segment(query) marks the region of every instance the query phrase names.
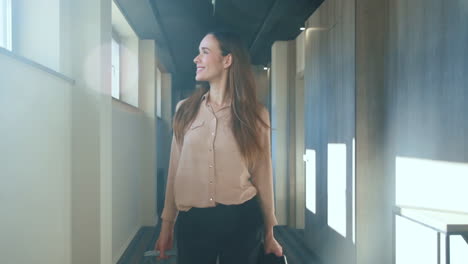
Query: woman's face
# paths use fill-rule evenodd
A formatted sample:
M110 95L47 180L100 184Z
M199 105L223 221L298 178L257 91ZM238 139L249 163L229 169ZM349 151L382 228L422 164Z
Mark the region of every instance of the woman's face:
M228 66L226 66L226 57L222 56L222 53L219 44L218 40L212 35L208 33L202 40L199 46L199 54L194 58L194 62L197 66L196 71L196 75L195 79L198 81L206 81L210 82L220 78L225 70Z

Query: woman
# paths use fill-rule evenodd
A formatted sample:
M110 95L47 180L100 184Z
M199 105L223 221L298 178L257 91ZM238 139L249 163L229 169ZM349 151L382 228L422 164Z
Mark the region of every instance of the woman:
M273 236L273 226L278 224L274 214L272 174L270 151L270 138L269 115L267 111L256 99L256 87L247 52L239 38L231 33L217 32L207 34L200 43L199 54L193 61L197 65L196 80L209 83L209 87L199 87L189 98L178 103L173 125L174 133L172 144L165 204L162 216L162 227L155 248L160 251L160 258L167 258L165 251L172 248L174 225L177 217L177 232L178 264L215 264L218 257L221 264L252 264L257 262L262 240L264 241L265 253L273 253L278 256L282 256L282 248Z

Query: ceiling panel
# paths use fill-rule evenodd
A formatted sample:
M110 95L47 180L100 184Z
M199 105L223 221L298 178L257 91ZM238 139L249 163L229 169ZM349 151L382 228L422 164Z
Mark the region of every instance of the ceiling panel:
M158 43L163 43L160 52L168 52L165 57L171 60L173 65L168 68L179 73L192 73L194 69L193 58L197 52L199 42L206 32L217 30L229 30L238 33L243 39L250 51L254 64L268 64L271 59L271 46L274 41L294 39L300 32L299 28L324 0L216 0L215 11L213 15L212 0L142 0L138 1L130 0L115 0L119 3L134 29L140 37L157 39Z

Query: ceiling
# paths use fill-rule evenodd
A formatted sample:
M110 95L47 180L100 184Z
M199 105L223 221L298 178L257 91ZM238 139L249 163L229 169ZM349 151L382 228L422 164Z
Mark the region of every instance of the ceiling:
M194 74L195 70L193 59L197 53L199 42L207 32L217 30L226 30L233 31L240 35L250 52L253 64L262 65L268 65L271 59L271 46L275 40L292 40L300 33L300 28L311 14L316 10L323 0L136 0L114 0L137 35L142 39L155 39L158 45L158 55L165 69L169 72L176 74Z

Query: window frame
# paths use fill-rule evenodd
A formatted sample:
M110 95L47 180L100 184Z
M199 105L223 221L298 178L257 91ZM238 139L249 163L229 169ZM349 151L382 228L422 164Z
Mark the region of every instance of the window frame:
M111 47L111 71L112 69L111 75L112 73L111 80L111 96L117 100L121 100L120 77L121 79L121 58L120 54L121 44L120 38L117 33L113 30L112 32ZM114 62L115 55L114 44L117 44L117 67L115 67ZM115 70L117 71L117 75L113 75ZM117 87L116 90L114 85L118 86ZM116 80L115 81L114 76L116 76Z

